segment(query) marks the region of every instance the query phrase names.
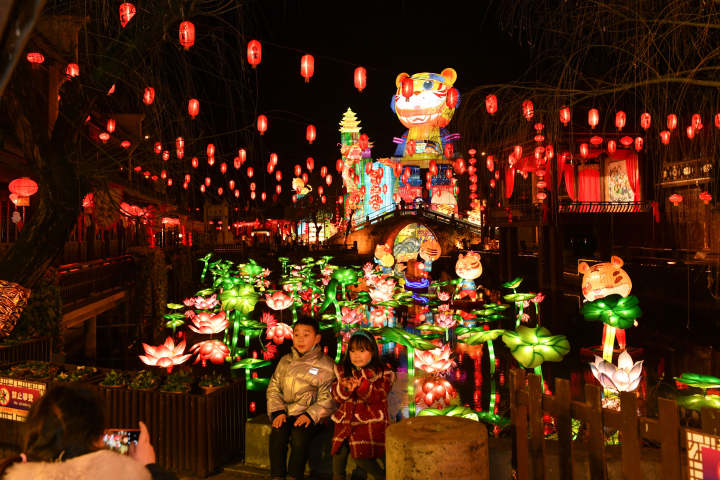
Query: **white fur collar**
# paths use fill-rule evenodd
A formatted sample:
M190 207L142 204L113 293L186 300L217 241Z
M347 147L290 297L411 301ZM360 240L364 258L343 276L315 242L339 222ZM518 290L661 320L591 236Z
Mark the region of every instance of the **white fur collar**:
M150 480L151 476L149 471L137 461L129 457L107 450L102 450L73 458L63 462L39 462L17 463L8 468L4 480L81 480L100 479L104 478L118 480L124 479L131 480Z

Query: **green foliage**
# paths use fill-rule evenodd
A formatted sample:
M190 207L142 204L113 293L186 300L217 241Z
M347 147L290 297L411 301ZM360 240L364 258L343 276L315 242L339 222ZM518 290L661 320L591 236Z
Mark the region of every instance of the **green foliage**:
M437 346L417 335L408 332L403 329L396 327L380 327L366 329L374 335L383 337L382 338L379 343L397 343L407 347L411 347L420 350L432 350L438 347Z
M160 379L149 370L139 370L131 379L129 385L128 385L130 389L142 390L153 389L160 383Z
M687 372L683 372L680 377L675 377L676 381L691 387L701 388L703 390L711 388L720 388L720 378L708 375L699 374Z
M534 368L540 365L545 361L559 362L570 350L570 343L564 335L551 335L550 331L543 327L538 327L532 328L523 326L519 326L515 331L506 331L502 337L503 342L507 345L515 359L525 368Z
M214 387L223 386L229 384L229 381L226 377L219 373L215 372L216 373L202 375L198 383L199 387Z
M473 329L466 329L469 331L458 334L458 342L467 344L468 345L480 345L496 339L506 333L506 330L501 329L489 330L484 330L481 328L475 328ZM460 335L468 335L466 336L460 339Z
M585 304L581 311L586 320L591 321L601 321L606 324L615 328L626 329L633 326L635 319L642 315L637 297L630 295L625 297L615 294L602 298Z
M107 372L104 378L100 383L101 386L117 386L126 385L127 381L127 376L126 372L115 370L114 369Z
M417 416L447 416L464 418L476 421L480 420L477 412L465 406L453 406L442 409L426 408L419 412Z

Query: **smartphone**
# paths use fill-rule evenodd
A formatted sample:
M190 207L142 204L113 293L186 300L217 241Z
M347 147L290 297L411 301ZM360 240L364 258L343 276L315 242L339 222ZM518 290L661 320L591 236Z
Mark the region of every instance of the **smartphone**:
M106 447L107 448L122 454L128 454L130 445L134 444L136 445L138 441L140 433L140 429L106 429L104 433L103 440Z

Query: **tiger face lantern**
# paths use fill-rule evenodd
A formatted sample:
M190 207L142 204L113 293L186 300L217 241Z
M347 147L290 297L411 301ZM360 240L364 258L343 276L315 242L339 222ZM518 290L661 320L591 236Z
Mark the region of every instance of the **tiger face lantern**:
M587 301L593 301L613 294L617 294L623 297L627 297L630 293L632 289L632 283L630 278L626 271L621 268L624 264L623 260L619 257L613 255L610 262L605 262L596 264L591 267L585 262L581 262L578 267L578 272L583 275L582 282L582 291L583 295Z

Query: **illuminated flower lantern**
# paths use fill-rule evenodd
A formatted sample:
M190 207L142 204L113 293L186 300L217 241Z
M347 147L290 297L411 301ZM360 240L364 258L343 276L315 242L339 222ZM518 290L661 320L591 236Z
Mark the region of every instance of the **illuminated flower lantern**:
M599 114L598 110L593 108L588 111L588 123L593 130L597 125L599 121Z
M170 372L174 366L182 364L190 358L193 354L184 354L186 343L184 339L176 346L172 337L167 337L166 341L161 345L153 347L144 343L142 344L145 351L145 355L140 355L139 359L147 365L165 368Z
M415 367L420 369L428 373L441 373L446 371L455 366L455 362L450 358L452 352L449 344L446 344L441 347L431 350L415 350Z
M183 21L179 27L179 41L182 47L187 50L194 45L195 41L195 27L193 23L189 21Z
M494 115L497 111L498 107L497 98L494 94L490 94L486 96L485 101L486 110L490 115Z
M143 97L143 101L146 105L150 105L154 102L155 96L155 92L154 88L150 87L146 87L144 90Z
M642 376L642 367L643 361L633 362L632 357L626 351L622 351L619 356L617 366L611 362L606 361L596 355L594 362L590 364L592 374L605 389L616 393L623 392L631 392L637 389Z
M229 348L222 342L218 340L208 340L196 343L190 349L191 354L197 354L197 357L194 363L201 362L203 367L205 367L207 361L217 365L223 364L230 355Z
M119 15L121 26L123 29L136 14L136 8L132 3L126 2L119 5Z
M285 323L281 322L277 322L273 325L268 324L266 331L266 339L271 340L276 344L282 344L286 340L293 340L293 331L291 327Z
M306 138L309 144L312 144L316 138L316 129L314 125L311 124L307 126L306 131Z
M29 201L30 197L38 192L38 186L36 182L27 177L21 177L10 182L8 187L9 191L17 196L17 201L14 203L18 206L28 206L30 205Z
M292 298L287 295L281 291L278 291L271 294L266 294L266 303L268 307L274 310L283 310L290 307L293 303Z
M189 100L188 105L188 113L191 117L193 120L199 113L199 102L198 100L193 98Z
M305 83L309 83L309 79L313 76L314 72L314 57L311 55L304 55L301 57L300 68L301 76L305 79Z
M567 106L562 106L560 110L560 118L561 124L562 122L564 126L567 126L571 119L571 115L570 108Z
M191 317L192 323L193 324L188 327L193 331L200 334L214 334L222 332L228 327L229 323L225 311L221 311L215 314L208 312L201 312Z
M262 135L267 131L268 125L268 120L266 116L264 115L259 115L257 118L257 130L259 131L260 135Z
M462 280L459 286L460 291L457 298L461 299L467 297L474 301L477 297L476 286L474 280L482 275L483 270L480 255L476 252L471 251L464 255L460 253L455 267L456 273Z
M361 92L366 88L367 78L367 73L365 67L360 66L355 69L353 79L354 77L354 85L357 90Z
M247 50L247 59L249 64L254 68L260 64L262 55L262 46L260 42L256 40L252 40L248 43Z
M451 400L457 397L457 392L447 379L438 376L414 379L416 392L415 397L415 402L422 407L443 409L450 404Z

